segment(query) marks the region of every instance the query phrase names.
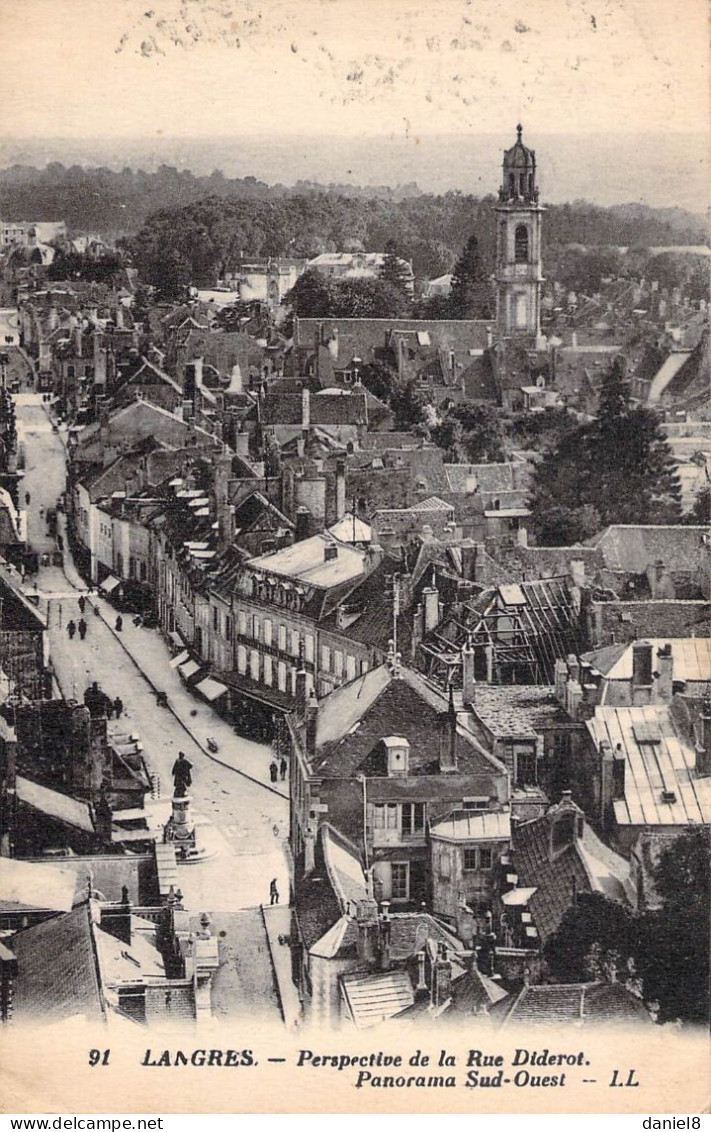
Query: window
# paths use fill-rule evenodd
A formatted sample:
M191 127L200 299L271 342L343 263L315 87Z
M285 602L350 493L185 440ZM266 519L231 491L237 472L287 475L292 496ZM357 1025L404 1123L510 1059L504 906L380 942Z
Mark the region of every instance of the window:
M310 663L312 663L314 659L314 639L312 635L307 635L304 637L305 649L305 660Z
M224 635L227 641L231 641L233 636L233 620L231 616L227 615L226 614L224 622Z
M462 804L462 809L465 811L479 811L488 809L489 801L489 797L483 797L479 798L475 798L465 799Z
M246 650L243 646L239 645L237 649L237 669L239 674L245 674L247 665L247 655Z
M243 610L238 613L238 631L240 635L246 635L246 614Z
M516 227L514 238L515 263L527 263L529 258L529 236L527 227L522 224Z
M280 661L278 664L277 675L278 673L278 687L281 692L286 692L286 667L285 663Z
M254 639L258 641L260 633L260 621L258 616L254 614L252 621L252 635Z
M342 676L343 670L343 655L341 651L335 649L334 654L334 671L335 675L339 677Z
M278 629L278 646L280 650L285 651L286 649L286 643L287 631L285 625L281 624Z
M260 676L260 656L259 652L255 650L250 650L250 673L251 679L255 682L259 682Z
M487 846L479 848L479 868L482 870L490 870L492 867L492 859L493 859L491 847L485 847Z
M348 681L355 679L356 673L356 662L354 657L347 655L346 660L346 676Z
M536 784L537 779L536 768L536 753L534 744L513 744L514 769L516 785L522 787Z
M272 657L269 655L265 655L263 660L264 670L264 684L270 687L273 685L273 666Z
M290 651L293 656L299 656L300 648L300 639L299 632L295 630L291 630L291 647Z
M424 836L424 818L425 808L423 803L404 803L401 808L401 830L403 839L410 838L418 838Z
M397 804L376 804L374 807L374 829L379 830L397 830L398 826Z
M324 671L328 672L330 671L331 657L331 649L327 646L322 646L321 651L321 666Z
M217 607L213 605L212 610L212 627L215 632L219 632L219 613Z
M465 871L476 871L478 868L478 852L476 848L463 849L464 850L464 867Z
M272 643L272 623L270 619L265 619L263 625L264 643L270 647Z
M407 901L409 898L409 867L408 863L392 863L391 868L391 899L394 901Z

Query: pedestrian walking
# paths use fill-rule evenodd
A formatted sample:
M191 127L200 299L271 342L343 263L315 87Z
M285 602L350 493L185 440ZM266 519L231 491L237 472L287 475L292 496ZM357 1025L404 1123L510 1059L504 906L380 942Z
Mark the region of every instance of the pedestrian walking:
M83 595L79 597L78 602L79 610L83 616L85 610L86 600Z
M123 621L120 615L116 617L115 626L115 632L122 632Z
M279 895L276 878L273 878L270 884L270 905L279 904Z
M117 696L115 699L113 704L115 713L117 719L120 719L124 708L121 698Z
M287 762L286 758L282 755L280 762L280 777L281 781L284 781L286 777L287 767Z
M276 783L278 779L278 770L277 763L273 760L272 760L269 767L271 782Z
M74 639L77 627L75 623L72 618L67 625L67 630L70 641Z
M80 638L82 641L85 639L88 627L86 622L82 616L78 623L78 630Z
M25 501L26 505L29 505L31 501L31 496L30 492L26 492L25 495Z

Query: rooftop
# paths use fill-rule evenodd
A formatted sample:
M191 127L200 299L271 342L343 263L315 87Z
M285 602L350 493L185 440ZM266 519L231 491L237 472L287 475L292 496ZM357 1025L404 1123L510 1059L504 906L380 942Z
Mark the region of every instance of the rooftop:
M326 588L355 580L364 574L365 555L362 550L338 542L326 535L319 534L280 550L251 559L248 567L293 579L297 579L308 584ZM326 548L335 550L333 558L326 559Z
M695 751L677 726L668 707L664 704L630 707L597 707L587 726L597 748L605 740L613 750L620 745L625 757L625 774L624 797L614 802L614 812L617 823L623 825L674 826L696 824L711 824L711 777L697 777L695 770Z
M557 725L569 725L569 717L556 698L553 686L515 685L491 685L480 683L475 686L474 714L492 734L498 737L535 737L541 729Z

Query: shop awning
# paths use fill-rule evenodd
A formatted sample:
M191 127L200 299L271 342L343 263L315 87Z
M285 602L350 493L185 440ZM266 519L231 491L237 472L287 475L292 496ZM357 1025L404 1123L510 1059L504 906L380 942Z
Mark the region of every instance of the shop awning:
M185 647L185 643L183 639L179 633L173 631L168 634L169 639L174 646L180 650L183 650Z
M182 677L186 680L195 675L199 671L201 666L195 660L188 660L188 661L178 666L178 671Z
M189 651L184 649L169 661L169 665L172 669L178 667L184 664L189 658Z
M112 592L118 588L121 584L119 579L112 575L108 575L100 584L99 589L107 594Z
M217 699L228 691L227 687L218 681L208 677L198 682L195 687L210 703Z

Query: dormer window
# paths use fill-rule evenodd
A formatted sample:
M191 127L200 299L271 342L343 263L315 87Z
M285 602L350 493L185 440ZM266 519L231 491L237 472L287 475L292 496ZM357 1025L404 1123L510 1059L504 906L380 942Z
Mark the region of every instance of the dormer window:
M399 736L388 736L383 741L387 755L387 772L389 777L406 777L409 772L409 758L410 746L408 740Z

